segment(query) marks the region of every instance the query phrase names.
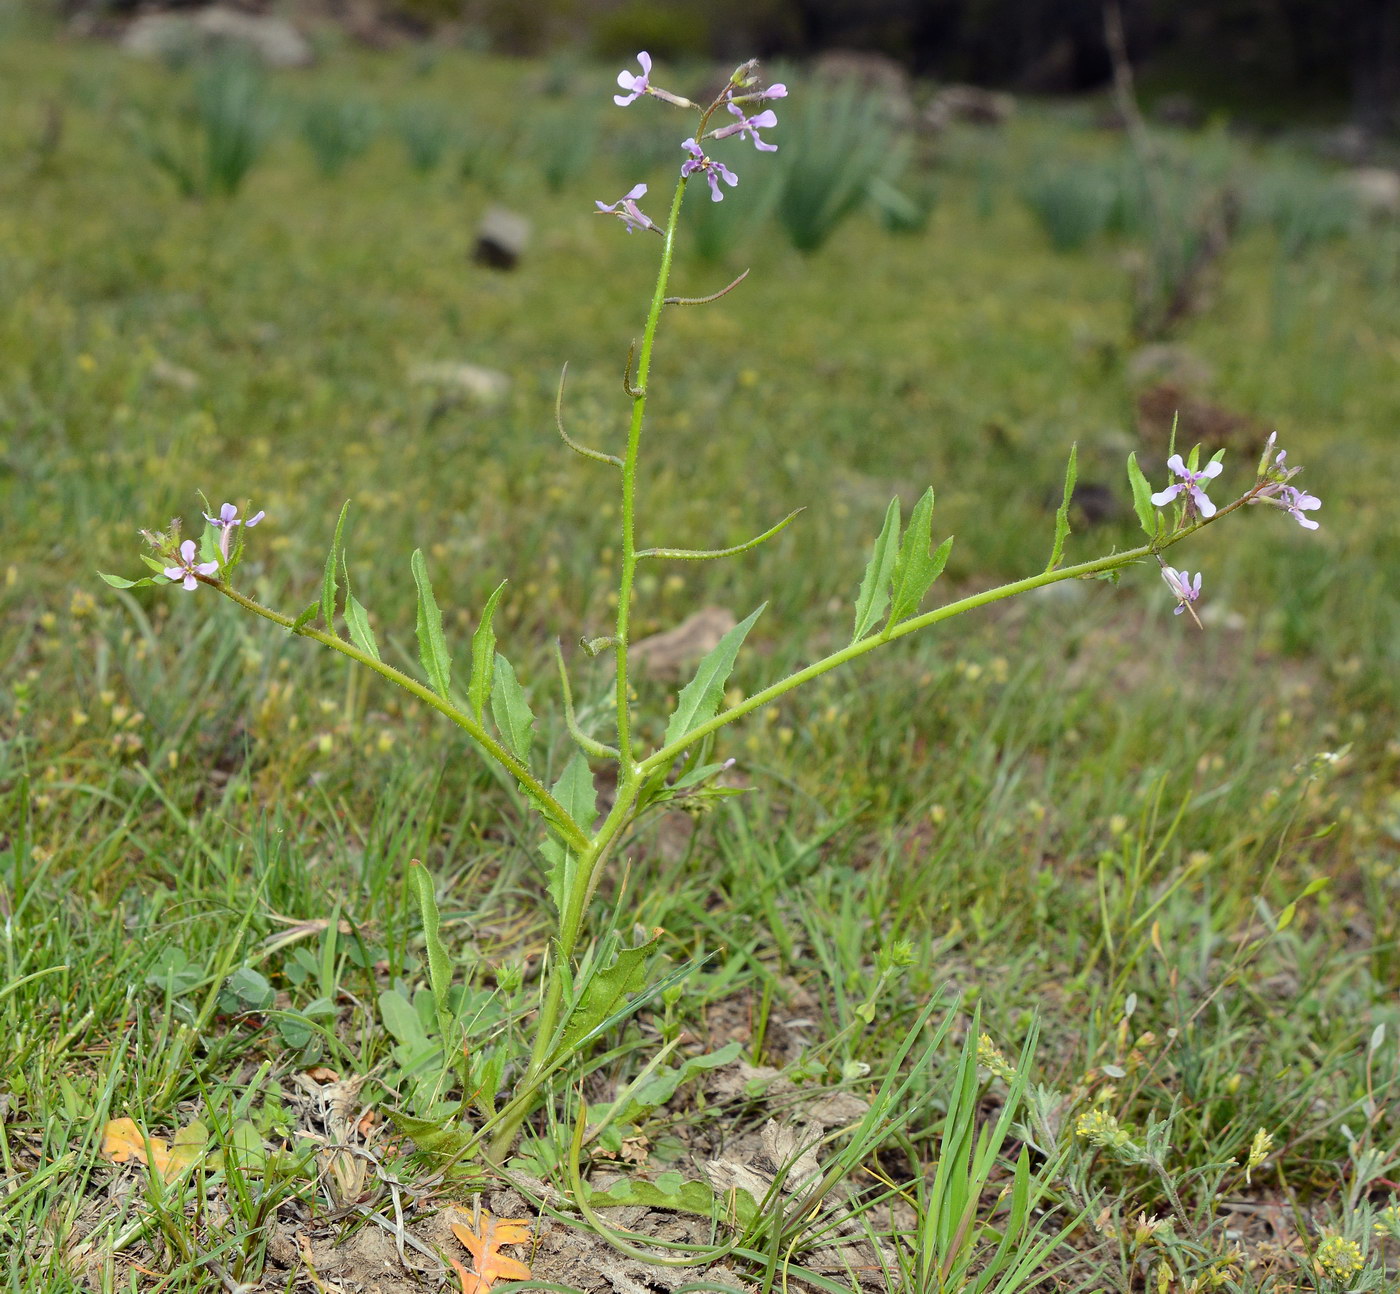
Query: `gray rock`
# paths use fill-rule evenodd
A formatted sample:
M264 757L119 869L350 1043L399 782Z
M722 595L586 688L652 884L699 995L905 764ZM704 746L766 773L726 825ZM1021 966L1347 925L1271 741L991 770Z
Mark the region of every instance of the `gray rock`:
M529 239L531 226L526 218L504 207L493 206L485 212L478 226L473 258L477 263L504 270L514 269L524 251Z
M511 383L509 376L502 372L466 362L438 361L413 364L409 371L410 380L419 384L433 386L465 395L480 403L488 405L498 403L508 394Z
M1344 183L1359 208L1368 218L1381 220L1400 218L1400 172L1380 167L1361 167L1353 170L1345 176Z
M249 14L219 4L193 12L156 12L144 14L129 24L121 40L122 48L135 56L176 61L219 47L234 47L252 53L266 66L281 68L310 66L316 59L311 43L293 26L281 18Z

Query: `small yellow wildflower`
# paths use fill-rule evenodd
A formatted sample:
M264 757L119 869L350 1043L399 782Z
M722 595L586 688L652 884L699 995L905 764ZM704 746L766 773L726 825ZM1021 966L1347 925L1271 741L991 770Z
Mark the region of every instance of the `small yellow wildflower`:
M1264 1163L1273 1147L1273 1138L1262 1126L1253 1137L1245 1166L1246 1182L1250 1183L1252 1171Z
M1374 1226L1375 1232L1379 1235L1388 1235L1400 1241L1400 1203L1392 1203L1379 1211Z
M1128 1152L1135 1148L1130 1136L1115 1117L1103 1110L1097 1108L1080 1115L1076 1123L1075 1133L1096 1147L1105 1148L1118 1153Z
M986 1032L979 1034L977 1046L977 1064L1005 1082L1013 1081L1017 1072Z
M1338 1283L1345 1283L1362 1270L1364 1261L1361 1249L1355 1242L1337 1235L1328 1235L1319 1244L1314 1255L1314 1265L1321 1275Z

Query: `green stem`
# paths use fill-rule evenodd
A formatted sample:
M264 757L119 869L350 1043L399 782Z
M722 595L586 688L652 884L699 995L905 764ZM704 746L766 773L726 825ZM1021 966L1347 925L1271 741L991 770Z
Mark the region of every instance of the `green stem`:
M640 761L636 768L641 777L668 766L684 751L708 735L766 705L798 687L885 644L952 617L1007 598L1068 579L1090 577L1120 568L1153 556L1248 502L1255 490L1206 518L1160 541L1072 566L1045 572L975 594L911 618L886 631L851 644L799 670L719 714Z
M586 851L592 843L565 808L516 756L499 743L482 725L409 675L375 658L354 645L328 632L303 626L295 631L300 635L315 640L352 659L409 692L467 732L490 757L516 777L526 792L539 806L573 848ZM245 608L289 630L295 623L293 619L264 606L221 581L204 580L218 591Z
M628 688L628 640L631 599L638 560L635 537L635 503L637 470L652 354L673 259L675 238L687 178L683 176L678 181L664 233L663 251L639 352L627 446L622 466L621 537L622 553L615 635L616 676L617 744L623 769L631 768L633 760Z

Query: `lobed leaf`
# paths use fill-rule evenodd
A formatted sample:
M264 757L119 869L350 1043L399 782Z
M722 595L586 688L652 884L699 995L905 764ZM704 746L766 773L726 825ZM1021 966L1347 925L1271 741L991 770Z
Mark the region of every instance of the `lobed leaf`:
M669 721L663 743L669 745L682 739L717 713L727 679L732 671L740 648L750 629L766 607L766 602L743 621L730 630L701 662L694 678L680 692L676 708Z
M887 630L916 613L928 591L942 572L951 549L952 539L945 540L936 552L931 553L934 492L930 486L912 510L909 524L899 548L892 575L891 604Z
M128 589L153 585L155 581L152 577L147 577L137 580L132 580L102 572L98 572L101 579L109 585L118 589Z
M574 1053L594 1031L604 1026L627 994L639 992L646 987L645 965L657 945L661 932L658 928L644 943L634 947L620 949L612 965L595 973L589 978L566 1020L556 1057Z
M896 556L900 524L900 506L897 497L889 504L881 532L877 538L858 593L852 642L856 642L867 636L879 620L889 602L890 584Z
M442 626L442 616L435 599L427 574L421 548L412 554L411 565L418 595L416 633L419 646L420 660L433 690L444 699L449 699L452 658L448 652Z

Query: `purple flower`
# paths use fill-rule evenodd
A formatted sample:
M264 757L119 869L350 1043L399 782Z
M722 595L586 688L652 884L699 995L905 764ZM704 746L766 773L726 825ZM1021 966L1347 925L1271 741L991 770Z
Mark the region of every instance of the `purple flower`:
M721 128L711 133L710 138L721 139L737 134L743 137L751 134L756 148L761 151L776 151L777 145L764 142L758 134L758 130L775 127L777 123L776 114L770 109L765 110L752 117L746 117L742 108L731 102L728 106L728 111L740 118L738 122Z
M623 221L629 234L635 230L650 230L660 233L660 228L640 210L636 201L647 193L647 186L644 182L635 186L622 198L610 205L594 200L599 213L615 214Z
M219 548L225 563L229 557L229 548L233 529L241 524L250 527L257 525L265 516L265 511L261 510L251 517L245 520L238 518L238 507L230 503L225 503L221 506L218 518L203 513L209 523L220 530Z
M1217 509L1201 487L1200 482L1214 478L1222 472L1222 465L1217 461L1210 462L1198 472L1193 472L1188 469L1179 454L1173 454L1168 461L1169 469L1183 479L1150 497L1155 506L1162 506L1174 500L1183 490L1187 492L1190 501L1204 519L1214 515Z
M712 196L712 201L717 202L724 198L718 182L721 177L732 187L738 184L738 177L722 163L708 158L693 137L684 141L682 147L692 155L681 167L681 176L688 177L699 171L703 171L709 184Z
M1303 512L1319 509L1322 505L1320 499L1290 485L1279 486L1278 494L1272 500L1294 517L1302 527L1312 530L1318 529L1321 524L1304 516Z
M639 77L624 70L618 74L617 83L621 88L631 92L626 95L614 95L614 102L619 106L626 106L649 92L649 77L652 66L651 56L645 51L640 51L637 56L642 71Z
M1187 572L1164 566L1161 574L1178 602L1173 614L1179 615L1199 598L1201 587L1201 574L1197 573L1193 579Z
M1250 502L1263 501L1271 503L1285 510L1306 529L1319 529L1319 523L1304 516L1304 512L1321 508L1321 500L1289 483L1303 468L1286 466L1286 451L1280 450L1273 456L1277 433L1271 433L1260 460L1258 484L1251 493Z
M169 580L182 582L186 590L193 591L197 586L197 576L211 576L218 572L219 566L218 562L195 563L194 559L197 551L195 541L186 539L180 546L180 564L164 568L163 573Z

